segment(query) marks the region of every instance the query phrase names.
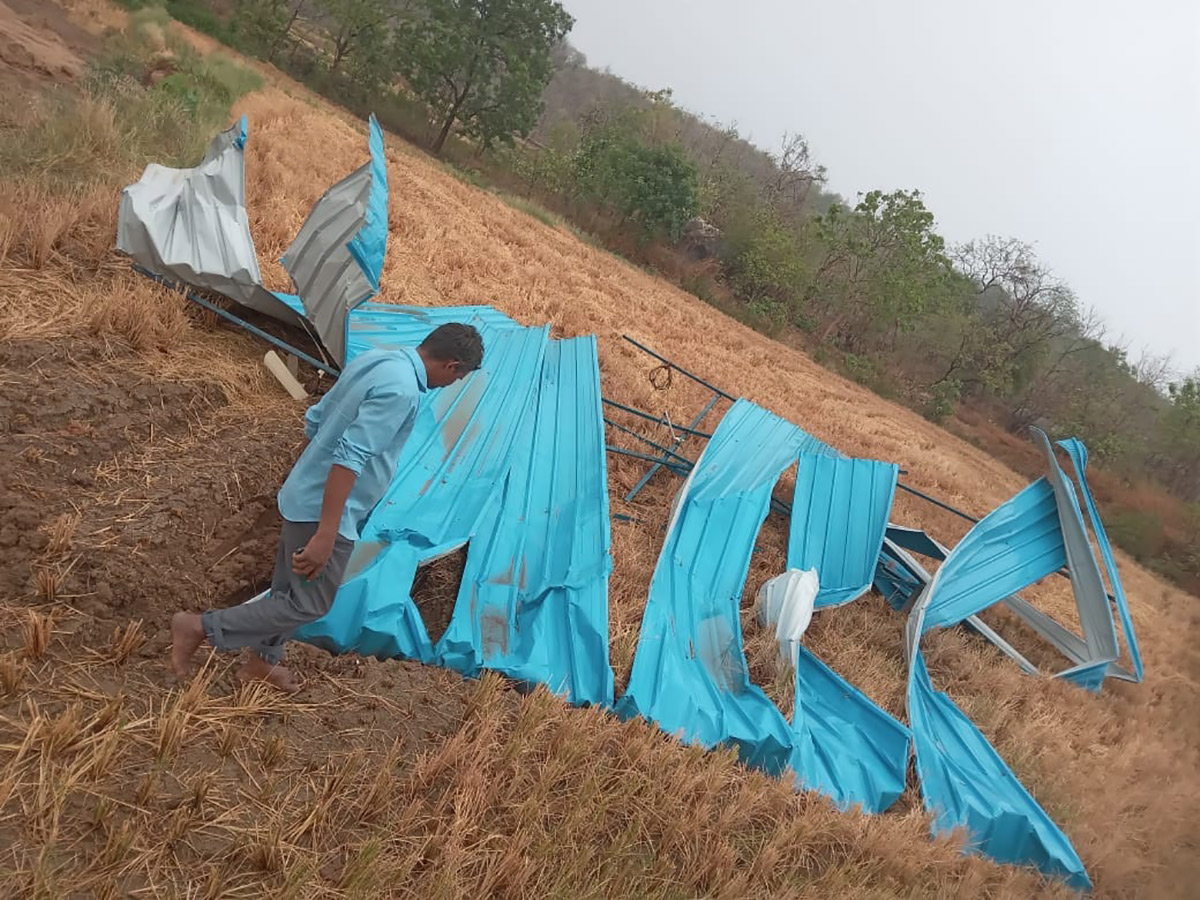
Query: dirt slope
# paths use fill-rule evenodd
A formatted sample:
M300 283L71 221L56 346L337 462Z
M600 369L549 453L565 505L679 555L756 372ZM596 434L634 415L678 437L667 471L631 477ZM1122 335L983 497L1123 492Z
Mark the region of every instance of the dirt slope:
M72 201L74 218L42 252L0 254L0 432L13 451L0 480L0 543L8 557L0 592L8 625L0 651L0 848L0 890L7 894L116 896L137 888L151 895L261 896L493 895L824 896L1028 895L1057 889L929 840L914 788L884 817L853 817L733 765L727 757L682 749L650 729L563 707L544 695L521 699L490 678L475 686L438 670L292 651L311 688L298 704L232 690L223 661L191 692L170 689L159 662L171 609L239 600L270 567L270 499L298 441L300 410L262 376L261 346L185 309L179 301L128 275L109 249L117 196L111 187ZM383 300L420 304L489 302L526 324L552 322L556 336L597 333L606 395L686 419L705 394L678 377L666 391L650 385L648 360L620 337L627 332L730 391L761 403L850 454L899 461L911 483L981 515L1026 482L975 448L727 318L698 300L462 182L422 154L393 139L388 145L391 230ZM1074 841L1103 896L1186 896L1197 877L1198 747L1196 601L1121 559L1147 666L1146 685L1111 684L1097 697L1047 679L1027 679L988 646L958 632L933 635L924 644L935 683L948 689ZM317 195L365 159L365 126L281 80L238 106L249 115L248 208L269 285L287 286L277 260ZM620 686L626 679L674 481L661 474L631 507L621 500L643 467L611 460L612 507L640 521L613 525L612 654ZM903 715L902 621L876 596L819 616L810 631L812 649L893 713ZM746 621L754 676L790 712L771 642ZM38 235L65 214L0 180L0 198ZM747 597L782 566L784 522L771 517L747 585ZM957 540L965 523L901 495L894 518ZM1069 619L1069 596L1053 584L1037 600Z

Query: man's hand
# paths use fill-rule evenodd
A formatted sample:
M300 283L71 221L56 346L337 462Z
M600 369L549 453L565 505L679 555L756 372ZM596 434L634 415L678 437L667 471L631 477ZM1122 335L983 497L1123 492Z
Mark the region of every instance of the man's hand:
M293 554L293 571L298 574L310 580L316 579L327 565L335 544L336 533L323 531L318 529L302 549Z

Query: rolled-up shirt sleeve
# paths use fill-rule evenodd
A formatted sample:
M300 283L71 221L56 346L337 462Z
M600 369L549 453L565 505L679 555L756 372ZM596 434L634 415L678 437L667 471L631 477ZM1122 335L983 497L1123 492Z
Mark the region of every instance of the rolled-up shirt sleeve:
M346 429L333 449L332 463L360 474L368 461L383 451L394 439L401 426L412 411L415 404L415 398L397 390L385 390L377 392L370 391L359 406L354 420Z

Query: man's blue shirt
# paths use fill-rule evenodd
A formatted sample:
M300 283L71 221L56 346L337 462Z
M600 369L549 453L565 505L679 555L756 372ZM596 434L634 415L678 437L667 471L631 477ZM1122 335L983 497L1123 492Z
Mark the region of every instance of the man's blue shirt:
M427 375L423 360L413 347L396 350L373 350L361 354L345 367L333 387L305 415L305 432L310 442L286 480L278 495L278 507L283 518L295 522L319 522L326 480L333 464L354 471L358 476L344 508L338 534L350 540L358 540L360 526L383 495L394 477L400 453L413 428L421 396L427 389Z

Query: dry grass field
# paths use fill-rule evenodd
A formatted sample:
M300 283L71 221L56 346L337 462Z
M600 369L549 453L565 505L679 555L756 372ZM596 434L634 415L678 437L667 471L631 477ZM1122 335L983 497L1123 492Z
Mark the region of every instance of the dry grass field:
M119 190L144 163L125 154L113 101L80 94L62 139L90 168L70 186L0 168L0 431L7 447L0 477L0 603L7 626L0 633L0 895L45 897L704 896L1022 896L1066 894L1033 873L961 855L954 841L931 841L914 782L893 810L875 818L837 812L823 800L739 767L728 755L684 749L647 726L567 707L542 692L523 697L492 676L470 683L442 670L292 649L291 658L310 685L298 701L232 685L227 659L213 659L197 682L180 689L162 665L171 611L239 600L270 574L273 495L299 443L301 409L264 374L261 345L139 277L111 250ZM390 235L382 301L426 305L490 303L524 324L552 323L554 336L597 333L605 395L686 420L706 395L679 376L663 391L648 381L653 362L621 338L628 333L731 392L756 401L851 455L898 461L910 483L979 516L1012 495L1026 480L974 447L723 315L701 301L463 181L416 149L389 137ZM1147 667L1144 685L1109 682L1098 696L1046 678L1027 678L988 644L958 630L930 635L923 644L935 684L948 690L1074 842L1102 897L1190 896L1200 875L1200 717L1197 705L1197 601L1119 557ZM249 119L247 207L268 287L288 287L277 261L319 193L366 158L365 125L263 67L266 85L235 104ZM619 692L628 677L650 578L677 480L661 472L631 505L621 499L644 470L639 462L610 458L612 509L638 521L613 523L611 654ZM877 594L817 617L806 640L817 654L892 713L903 718L902 619ZM30 83L8 79L0 142L45 125L56 113ZM790 717L791 683L776 666L774 642L744 617L753 675ZM763 530L744 599L783 567L786 521L772 515ZM956 541L967 523L900 493L892 519ZM1065 581L1029 594L1068 622L1073 619ZM75 5L72 21L85 30L109 15L101 2ZM994 617L1036 662L1055 662L1011 622Z

